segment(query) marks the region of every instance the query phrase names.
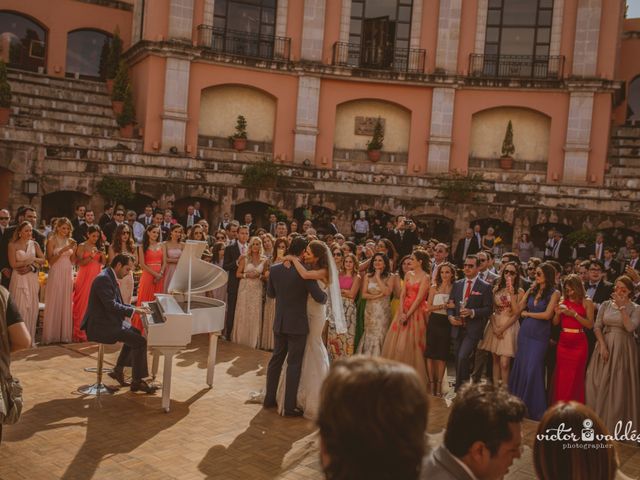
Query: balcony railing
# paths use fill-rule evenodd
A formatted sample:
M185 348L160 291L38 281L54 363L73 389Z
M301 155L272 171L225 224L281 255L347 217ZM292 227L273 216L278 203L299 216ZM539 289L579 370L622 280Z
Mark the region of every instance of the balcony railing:
M518 78L552 80L559 80L563 78L564 56L538 56L516 55L503 55L471 54L470 61L469 75L475 77L514 78Z
M207 25L198 25L198 44L215 52L242 57L260 59L280 61L289 61L291 39L287 37L254 34L217 28Z
M425 63L426 51L422 49L417 49L395 48L391 47L383 48L364 48L358 44L339 42L335 42L333 50L333 65L374 70L384 70L397 72L416 73L423 73Z

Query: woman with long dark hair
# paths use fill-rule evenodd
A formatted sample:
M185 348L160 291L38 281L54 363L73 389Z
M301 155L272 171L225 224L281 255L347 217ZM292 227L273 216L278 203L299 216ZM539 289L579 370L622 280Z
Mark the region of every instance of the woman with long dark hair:
M141 306L142 302L155 301L155 293L162 293L164 290L164 275L166 268L166 251L163 243L159 242L160 232L160 227L153 224L147 227L143 236L143 241L142 245L138 247L138 260L142 269L142 273L138 287L137 301L136 306ZM137 313L132 318L132 326L142 332L143 328L141 320Z
M391 318L390 299L393 288L393 282L390 270L390 263L388 257L381 253L375 253L371 259L368 270L364 280L362 296L366 301L364 317L364 331L357 348L357 353L377 356L381 354L384 341Z
M517 311L523 319L517 338L517 349L512 370L509 377L509 388L512 393L522 399L527 406L529 418L539 421L547 407L547 400L545 388L545 357L549 343L551 325L554 314L554 310L560 298L560 294L555 288L556 269L546 262L539 265L535 271L535 283L525 294L521 300Z
M556 351L556 364L552 394L552 402L573 400L584 403L585 399L585 374L588 357L588 348L585 330L593 328L594 308L593 301L586 296L584 285L578 275L570 274L564 279L563 288L564 294L555 310L553 325L560 325L561 329Z
M494 300L493 305L494 309L484 333L484 337L477 348L491 352L493 363L493 381L495 385L508 384L511 360L515 356L516 348L516 340L519 326L518 307L525 291L520 288L520 277L518 267L515 262L508 262L503 266L500 276L493 289Z
M435 396L440 396L444 393L442 387L446 371L446 362L449 356L451 341L451 325L448 319L447 310L451 291L456 278L456 270L454 265L448 262L444 262L438 265L434 284L430 288L426 312L428 316L426 346L425 356L427 373L430 384L430 393Z
M106 262L106 255L102 241L102 232L99 226L92 225L87 228L86 237L86 241L79 245L76 251L76 263L79 268L74 282L73 301L73 334L72 338L74 342L83 342L87 341L86 333L80 329L88 304L90 290L93 281L101 271Z
M137 253L133 238L132 229L128 224L122 223L116 227L113 236L112 241L108 249L108 256L110 260L120 253L127 253L134 257L137 266ZM130 304L133 295L134 287L134 281L133 272L130 272L128 275L118 280L119 287L124 304Z

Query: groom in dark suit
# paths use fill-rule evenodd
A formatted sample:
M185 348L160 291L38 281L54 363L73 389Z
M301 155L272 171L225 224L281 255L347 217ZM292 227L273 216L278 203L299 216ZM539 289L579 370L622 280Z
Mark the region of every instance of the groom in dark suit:
M297 395L306 340L309 330L306 305L309 293L316 302L324 304L327 300L327 296L320 288L315 280L303 280L295 268L285 266L282 262L271 266L270 271L267 292L268 297L276 299L276 309L273 328L274 334L274 349L267 371L267 383L264 404L265 409L276 407L276 394L283 364L286 358L287 363L284 412L285 416L300 416L304 413L296 407ZM292 240L288 253L298 257L302 260L308 242L303 237L297 237Z
M116 380L123 386L129 385L124 381L123 368L130 364L132 368L132 381L130 387L132 392L141 391L148 393L154 393L156 389L145 382L143 378L148 377L147 354L147 343L145 337L136 329L127 324L124 320L135 313L142 314L150 313L148 309L124 304L117 281L128 275L135 263L133 257L127 254L118 254L113 259L109 267L105 268L93 281L90 292L87 310L80 329L87 331L87 340L107 344L113 344L117 342L124 342L114 370L109 375Z
M456 392L470 377L470 361L483 334L488 319L492 313L493 307L493 297L491 286L478 277L479 258L475 255L467 255L463 263L464 278L454 283L451 296L455 304L447 309L450 323L453 325L452 332L456 347Z

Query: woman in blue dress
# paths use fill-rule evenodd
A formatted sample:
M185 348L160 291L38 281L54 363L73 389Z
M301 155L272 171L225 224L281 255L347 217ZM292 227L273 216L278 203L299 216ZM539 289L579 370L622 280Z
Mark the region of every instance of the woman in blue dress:
M554 310L560 298L560 293L554 288L556 271L549 263L543 263L536 268L534 284L526 293L520 303L519 308L520 314L523 319L517 338L517 349L513 366L509 379L509 388L511 393L522 399L527 406L529 419L539 420L545 412L547 405L545 386L545 358L550 336L551 322L554 316Z

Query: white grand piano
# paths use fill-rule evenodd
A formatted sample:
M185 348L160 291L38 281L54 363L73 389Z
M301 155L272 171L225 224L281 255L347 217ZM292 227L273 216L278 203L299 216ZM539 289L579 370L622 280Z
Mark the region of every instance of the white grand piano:
M209 349L207 365L207 384L212 387L218 338L224 327L226 306L224 302L200 294L224 286L227 282L227 273L220 267L200 259L207 245L206 242L194 241L189 240L186 244L168 288L168 294L155 294L156 301L142 303L151 310L151 314L141 316L147 336L147 343L153 355L152 374L155 378L158 368L159 356L164 354L164 362L162 390L162 408L168 413L170 404L170 392L173 356L185 348L191 341L192 335L204 333L209 333Z

